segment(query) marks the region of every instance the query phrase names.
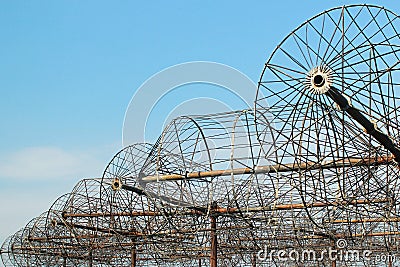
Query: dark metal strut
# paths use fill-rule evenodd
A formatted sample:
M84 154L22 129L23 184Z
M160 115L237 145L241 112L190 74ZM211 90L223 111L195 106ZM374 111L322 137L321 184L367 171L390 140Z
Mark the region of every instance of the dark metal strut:
M337 104L338 104L341 109L348 114L360 124L365 128L366 132L372 136L382 145L394 155L394 160L398 163L400 163L400 149L392 140L389 136L377 129L374 123L369 120L356 108L351 106L349 102L336 88L331 86L329 90L325 94L333 100Z

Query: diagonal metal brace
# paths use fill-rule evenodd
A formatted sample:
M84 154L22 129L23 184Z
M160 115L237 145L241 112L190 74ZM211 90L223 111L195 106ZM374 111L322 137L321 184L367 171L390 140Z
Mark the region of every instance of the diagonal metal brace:
M394 155L394 160L398 163L400 163L400 149L392 140L389 136L382 132L377 129L374 124L367 118L356 108L352 106L349 102L336 88L331 86L329 90L325 94L329 97L345 112L365 128L366 132L372 136L382 145Z

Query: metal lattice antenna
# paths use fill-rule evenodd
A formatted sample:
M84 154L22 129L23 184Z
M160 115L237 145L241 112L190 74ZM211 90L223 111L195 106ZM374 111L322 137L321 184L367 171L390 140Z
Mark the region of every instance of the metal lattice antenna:
M398 74L399 52L398 16L383 8L367 5L351 5L325 11L304 23L285 38L268 59L259 84L254 114L251 110L177 118L168 125L155 145L137 144L125 148L115 155L107 166L102 178L81 180L72 190L55 201L49 210L28 223L26 227L6 240L1 247L1 259L6 266L203 266L327 266L382 266L380 261L341 262L330 259L313 262L278 261L276 257L266 262L257 258L258 251L286 249L322 251L328 247L336 247L338 240L345 240L349 250L367 248L374 253L399 253L398 208L399 204L398 169L399 123L397 113L399 102ZM389 266L398 262L391 258Z

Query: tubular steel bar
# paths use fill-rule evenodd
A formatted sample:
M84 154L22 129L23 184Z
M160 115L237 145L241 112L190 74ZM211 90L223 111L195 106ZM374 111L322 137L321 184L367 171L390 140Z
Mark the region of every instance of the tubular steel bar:
M93 217L107 217L120 216L135 217L162 216L166 213L162 214L158 211L131 211L133 212L129 212L99 213L65 213L63 214L63 218L77 217L82 217L86 218ZM174 214L169 214L172 215L176 215Z
M400 217L390 217L388 218L372 218L360 219L344 220L340 220L326 221L325 223L339 224L346 223L354 224L363 223L367 223L386 222L400 222Z
M332 99L335 103L339 105L342 110L347 113L360 124L365 128L366 132L372 136L382 145L394 155L394 160L398 163L400 163L400 148L394 143L390 137L382 132L376 128L376 125L366 118L357 108L353 107L349 102L335 87L331 86L329 90L325 94Z
M267 211L286 210L302 209L316 207L342 206L353 205L359 205L377 203L384 203L392 201L388 198L384 198L380 199L370 199L372 200L365 199L344 201L322 202L317 202L305 204L301 203L281 204L275 205L271 205L262 207L234 208L225 208L217 207L211 210L210 213L221 214L232 214L236 213L257 212ZM77 214L67 213L63 214L63 218L74 217L109 217L120 216L135 217L147 216L151 217L156 216L189 215L201 215L205 213L193 210L179 213L172 213L170 214L158 211L138 211L115 213L92 213L94 214L76 213ZM89 226L90 230L96 229ZM56 222L59 224L63 224L63 222ZM102 230L101 228L96 230Z
M392 200L388 198L384 198L382 199L373 199L369 200L365 199L348 201L321 202L317 202L306 204L292 204L274 205L263 207L259 207L244 209L243 210L236 208L217 208L211 212L218 213L234 213L253 212L264 211L287 210L302 209L316 207L340 206L367 204L378 203L384 203Z
M136 267L137 255L136 249L136 245L133 245L133 247L131 251L131 267Z
M247 174L260 174L280 172L287 172L303 170L315 170L337 168L361 166L365 166L385 164L389 163L394 157L381 157L370 159L352 158L345 160L333 161L329 161L320 164L316 163L287 164L280 164L264 166L260 166L255 168L241 168L209 171L188 173L184 175L178 174L158 175L148 176L141 178L141 181L146 182L171 181L190 179L225 176ZM126 186L122 186L123 189L130 190L130 187Z
M217 230L216 232L217 226L217 215L213 214L210 216L211 226L211 241L210 260L210 266L213 267L217 267L218 241ZM213 211L215 209L217 209L217 207L216 203L213 203L212 207Z
M89 262L89 267L92 267L93 265L93 252L94 251L90 250L89 255L89 260L88 258Z

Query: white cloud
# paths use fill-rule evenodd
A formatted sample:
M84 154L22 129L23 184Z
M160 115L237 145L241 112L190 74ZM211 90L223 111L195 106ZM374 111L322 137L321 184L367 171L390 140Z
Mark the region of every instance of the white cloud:
M31 147L20 150L8 155L0 155L0 176L2 179L37 180L42 180L68 178L98 177L101 173L106 163L104 161L104 155L99 156L95 153L91 152L77 151L68 151L55 147Z
M107 163L118 150L118 145L112 145L85 150L67 150L56 147L34 147L26 148L7 154L3 152L0 156L0 204L0 212L1 216L0 225L0 247L6 238L17 231L36 216L49 209L53 202L61 195L70 192L74 185L81 179L91 177L100 177ZM0 259L0 267L3 266Z

